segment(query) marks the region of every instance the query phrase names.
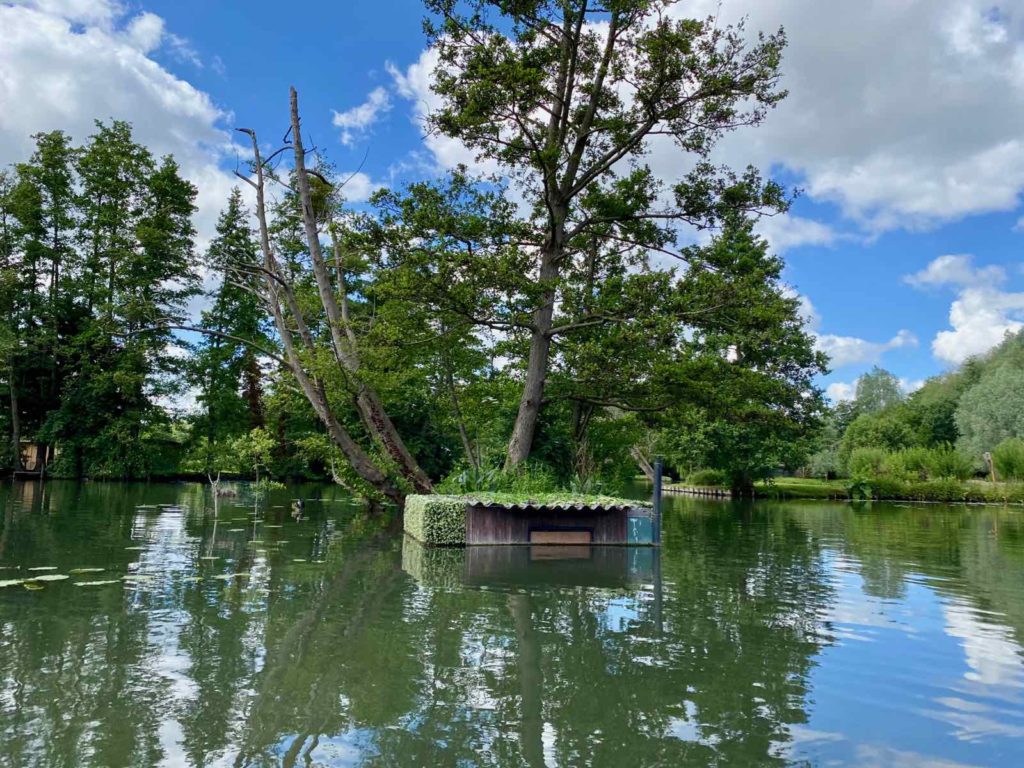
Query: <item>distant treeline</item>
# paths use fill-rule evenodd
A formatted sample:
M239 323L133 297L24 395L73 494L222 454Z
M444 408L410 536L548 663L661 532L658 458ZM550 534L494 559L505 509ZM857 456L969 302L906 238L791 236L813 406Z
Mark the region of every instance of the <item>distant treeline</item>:
M905 396L896 377L878 367L858 380L854 399L836 405L826 422L817 449L808 461L808 474L818 477L866 477L889 476L899 479L953 478L964 479L973 475L990 476L991 466L985 455L990 455L999 480L1024 480L1024 332L1008 335L1002 343L988 353L968 360L956 370L927 380L923 387Z

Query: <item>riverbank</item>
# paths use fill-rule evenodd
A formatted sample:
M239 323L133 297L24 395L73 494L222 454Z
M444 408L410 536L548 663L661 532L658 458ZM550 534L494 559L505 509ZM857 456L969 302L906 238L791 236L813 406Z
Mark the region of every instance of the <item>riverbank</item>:
M995 483L979 480L964 481L948 480L906 481L887 478L877 478L864 481L782 477L756 484L754 488L755 498L774 499L870 500L998 504L1024 504L1024 483ZM680 484L671 484L665 487L668 492L713 495L727 492L725 488L717 486L693 488Z

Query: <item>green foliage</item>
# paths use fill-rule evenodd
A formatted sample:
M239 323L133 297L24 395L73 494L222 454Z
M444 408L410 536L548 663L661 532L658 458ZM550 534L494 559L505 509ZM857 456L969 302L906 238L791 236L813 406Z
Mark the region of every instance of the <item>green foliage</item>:
M255 428L248 433L236 439L233 444L234 449L244 467L254 473L256 481L260 482L260 469L266 469L270 462L272 453L275 447L275 442L272 436L263 428Z
M974 463L970 458L954 447L947 445L929 449L925 455L925 464L929 478L944 479L966 480L974 474Z
M1000 479L1009 480L1024 481L1024 440L1017 438L1006 438L992 452L992 459Z
M855 474L850 466L851 455L858 448L873 448L891 452L914 445L914 434L895 409L872 414L863 414L855 418L844 434L839 450L840 461L850 474Z
M951 445L932 448L913 448L890 452L880 448L867 447L854 449L848 462L849 475L856 480L875 480L882 478L897 481L917 481L947 479L962 481L972 477L974 468L971 460Z
M561 485L549 467L535 462L529 462L507 471L496 468L479 469L471 467L464 467L456 470L437 485L437 492L444 494L464 494L474 492L500 492L512 494L536 494L556 491Z
M857 380L855 396L853 403L855 412L860 415L870 415L879 413L903 402L904 396L898 378L888 371L875 366L870 372L863 375Z
M867 447L860 447L852 450L847 463L849 474L854 478L876 478L888 473L887 460L890 454L881 448Z
M172 454L163 439L168 419L158 400L179 390L180 357L167 353L172 337L165 325L179 321L196 289L192 221L196 188L182 177L173 157L158 159L134 141L129 124L115 120L109 124L96 123L96 131L82 147L72 147L69 137L58 131L35 136L36 150L28 161L17 165L13 183L0 182L1 255L0 262L0 316L4 317L0 341L0 365L6 379L5 402L15 402L23 438L59 444L60 456L53 473L115 478L148 476L164 469Z
M997 361L994 367L987 367L977 384L967 390L961 398L955 414L956 423L960 432L959 446L975 460L980 462L983 453L992 450L1004 440L1011 437L1024 437L1024 366L1017 366L1008 360L1004 362ZM1008 349L1024 342L1018 337L1009 342Z
M245 341L263 348L272 346L267 338L265 312L256 295L257 279L245 266L256 262L257 247L249 227L240 192L235 188L217 222L217 233L204 257L205 265L220 278L218 286L211 292L212 306L203 312L199 327L205 332L194 351L186 370L188 381L198 389L198 412L193 420L193 452L198 471L206 473L237 469L237 463L227 452L233 441L250 430L264 425L264 407L260 365L254 348Z
M730 477L724 470L714 469L703 469L695 472L686 477L685 484L690 486L701 487L728 487L730 483Z
M418 541L431 545L450 546L464 545L466 541L466 499L460 496L422 495L411 495L406 497L404 513L404 527L406 532Z

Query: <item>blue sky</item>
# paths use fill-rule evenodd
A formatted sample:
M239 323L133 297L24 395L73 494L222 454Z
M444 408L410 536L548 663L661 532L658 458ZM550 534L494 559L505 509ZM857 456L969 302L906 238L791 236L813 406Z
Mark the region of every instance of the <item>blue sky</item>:
M877 0L835 5L813 0L690 0L679 7L690 14L717 13L724 22L747 15L750 30L785 27L790 42L783 68L791 95L761 128L730 136L720 147L719 158L737 166L753 163L803 191L789 216L765 222L762 231L787 260L786 280L803 299L819 345L834 356L834 372L822 381L834 397L848 395L857 376L879 363L911 386L989 348L1024 319L1023 210L1024 168L1024 0L993 4L990 0ZM269 145L285 131L288 85L299 88L307 131L342 171L362 170L349 187L354 204L381 184L399 184L470 158L463 148L423 137L417 120L430 105L421 0L290 4L144 0L21 0L0 4L0 165L24 158L31 133L60 127L83 139L96 116L131 119L140 138L159 152L173 152L200 188L199 232L206 237L229 187L237 153L231 131L236 126L254 127ZM686 160L668 146L659 146L649 156L656 173L670 179Z

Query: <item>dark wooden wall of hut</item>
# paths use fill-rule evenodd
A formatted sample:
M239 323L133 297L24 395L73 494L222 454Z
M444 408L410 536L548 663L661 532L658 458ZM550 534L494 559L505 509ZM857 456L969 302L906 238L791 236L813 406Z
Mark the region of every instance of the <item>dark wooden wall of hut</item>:
M581 511L559 510L522 510L490 507L474 506L467 510L466 544L529 544L531 530L586 530L592 533L592 544L624 544L627 539L627 510L593 510Z

